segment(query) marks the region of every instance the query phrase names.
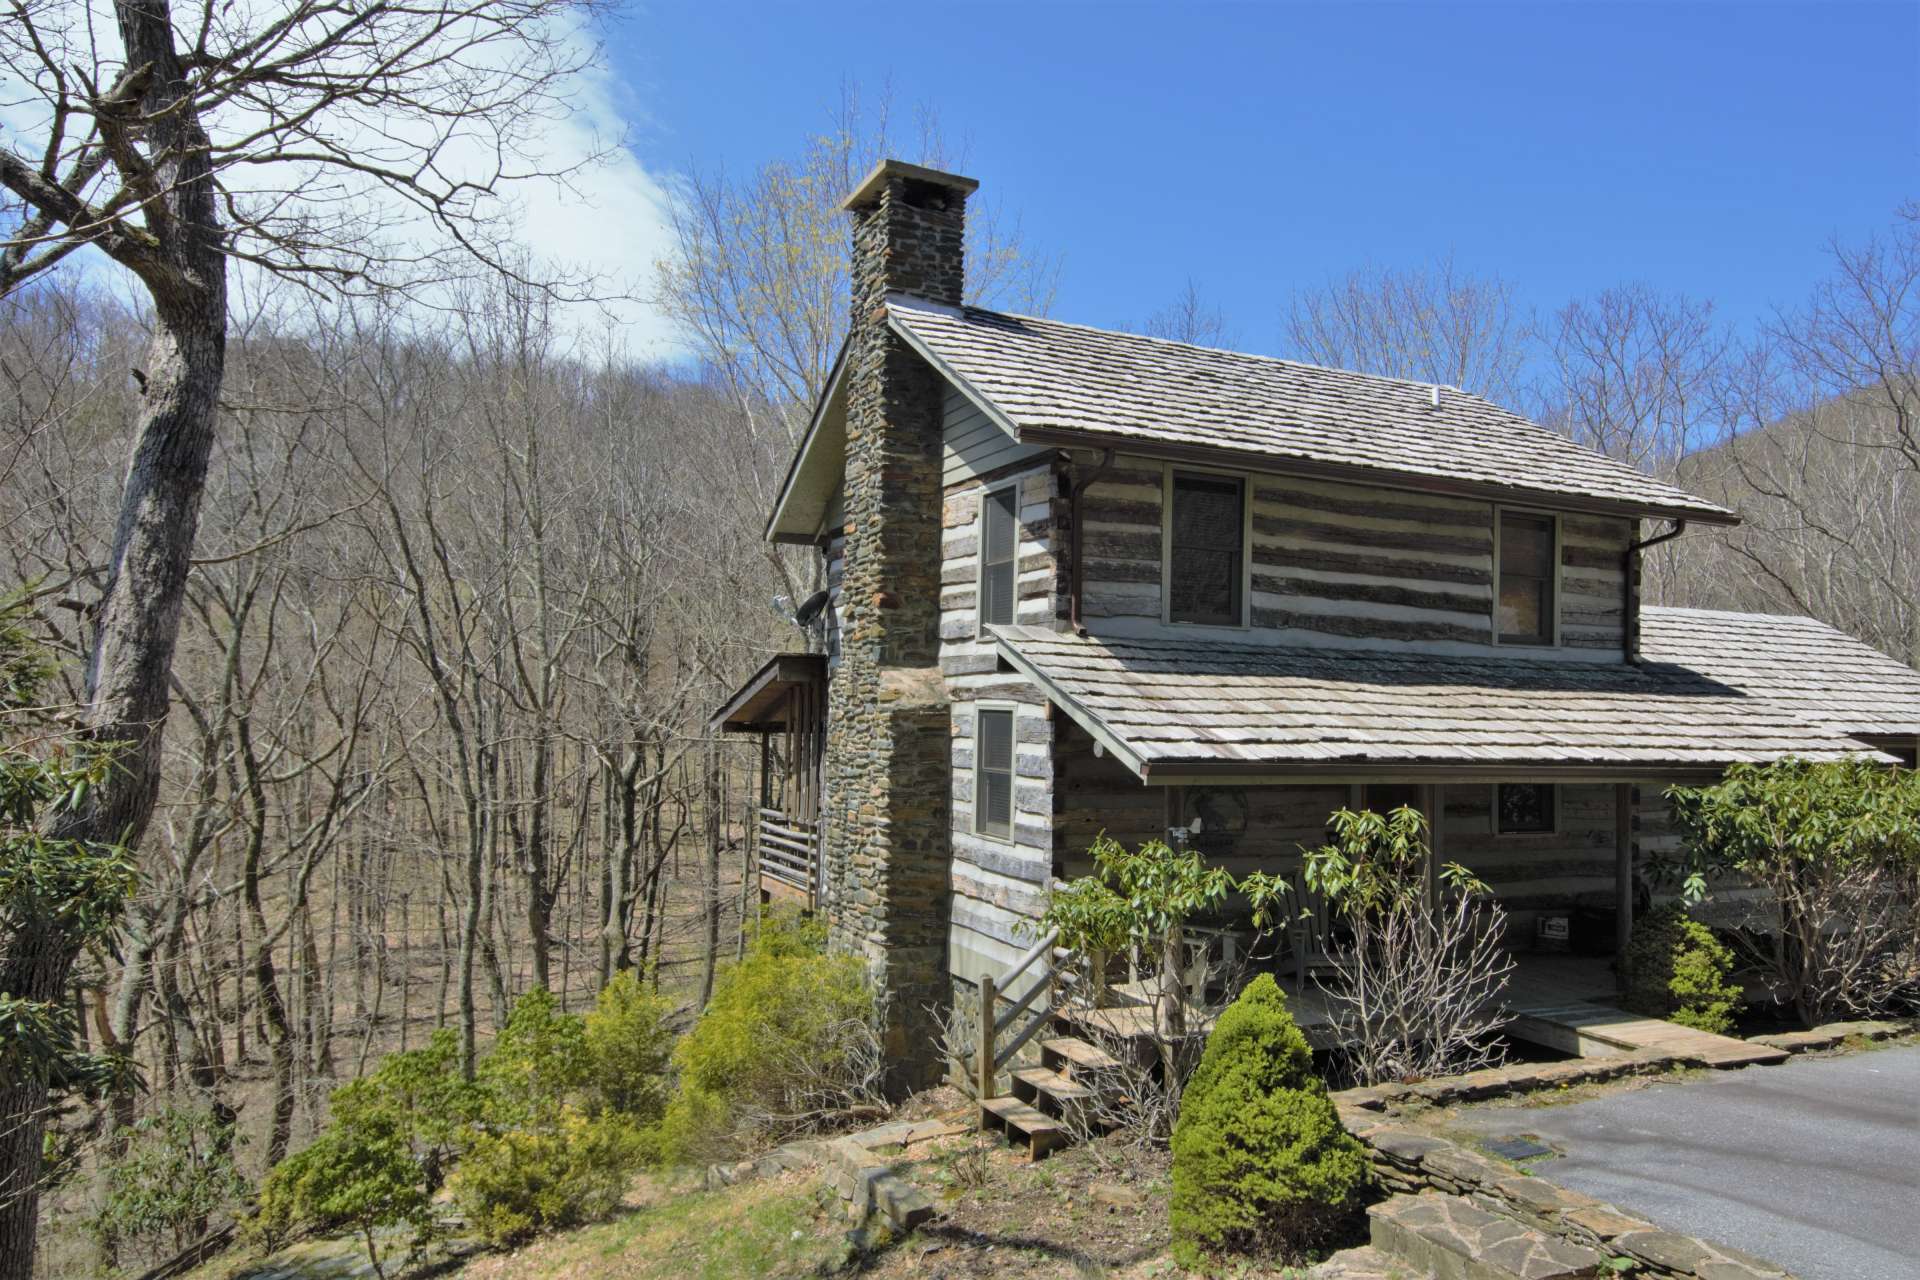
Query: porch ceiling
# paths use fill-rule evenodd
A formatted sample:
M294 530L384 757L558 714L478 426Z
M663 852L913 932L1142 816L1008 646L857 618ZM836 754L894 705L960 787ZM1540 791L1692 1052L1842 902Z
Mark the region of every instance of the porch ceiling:
M1079 637L1038 627L993 627L1000 657L1039 683L1050 699L1145 782L1175 784L1229 779L1282 781L1309 777L1439 779L1476 777L1644 780L1713 776L1733 764L1782 758L1833 759L1857 754L1892 763L1893 757L1810 717L1676 664L1640 667L1279 648L1203 640Z
M709 719L710 732L780 732L787 728L788 693L798 687L823 684L826 678L826 658L821 654L791 653L776 655L751 676Z

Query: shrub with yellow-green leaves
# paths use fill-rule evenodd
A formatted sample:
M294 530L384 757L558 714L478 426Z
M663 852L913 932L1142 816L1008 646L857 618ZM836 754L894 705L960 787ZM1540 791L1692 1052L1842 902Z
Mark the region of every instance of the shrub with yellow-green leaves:
M573 1105L561 1105L544 1116L539 1124L475 1134L448 1184L476 1234L495 1246L516 1243L540 1233L593 1221L618 1206L635 1168L642 1163L649 1146L643 1131L628 1119L612 1112L593 1117Z
M409 1224L418 1243L433 1231L432 1200L451 1164L448 1186L477 1233L492 1243L517 1242L537 1233L590 1220L617 1206L633 1170L652 1160L658 1147L657 1123L664 1106L672 1004L627 974L614 979L585 1019L565 1012L550 993L538 988L521 997L471 1083L461 1078L453 1032L439 1031L425 1049L390 1055L371 1076L334 1091L329 1124L311 1145L274 1168L263 1189L253 1232L271 1247L296 1229L351 1228L362 1235L375 1270L381 1270L380 1229Z
M1731 949L1717 939L1708 927L1692 918L1677 903L1655 909L1635 923L1627 954L1628 983L1626 1005L1631 1010L1709 1032L1724 1034L1732 1029L1742 990L1731 978L1735 962Z
M816 923L770 918L746 958L720 975L709 1007L673 1052L679 1089L666 1110L660 1134L665 1157L676 1162L697 1162L725 1157L821 1125L850 1105L873 1100L881 1063L874 996L857 958L824 954L824 932Z

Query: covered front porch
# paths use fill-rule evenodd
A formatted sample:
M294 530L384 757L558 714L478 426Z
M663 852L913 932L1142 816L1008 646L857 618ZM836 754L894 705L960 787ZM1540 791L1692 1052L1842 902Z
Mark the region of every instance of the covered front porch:
M1338 810L1415 808L1428 824L1424 887L1430 905L1445 901L1440 868L1456 862L1487 887L1506 915L1501 941L1517 968L1497 997L1517 1034L1564 1054L1630 1052L1665 1023L1619 1031L1637 1020L1618 1009L1616 961L1651 894L1645 867L1664 840L1667 787L1717 779L1734 763L1854 755L1867 748L1842 733L1687 668L1572 658L1564 662L1355 649L1290 650L1209 637L1075 635L1019 626L995 629L1000 660L1035 683L1054 709L1051 790L1055 880L1067 882L1095 871L1087 850L1101 832L1132 848L1152 839L1192 848L1239 880L1256 871L1289 879L1294 889L1284 925L1264 933L1251 927L1246 904L1230 902L1188 927L1189 1033L1232 994L1226 987L1263 970L1280 980L1310 1038L1331 1036L1336 1020L1318 985L1341 928L1303 884L1304 852L1328 843L1329 817ZM1116 1026L1153 1015L1150 1004L1084 1015Z

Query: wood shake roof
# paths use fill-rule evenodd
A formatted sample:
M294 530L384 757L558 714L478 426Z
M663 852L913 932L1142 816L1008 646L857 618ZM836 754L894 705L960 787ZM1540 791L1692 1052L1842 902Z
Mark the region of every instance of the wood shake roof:
M1000 655L1038 682L1053 701L1142 778L1155 783L1322 774L1389 777L1450 776L1632 777L1652 779L1715 774L1732 764L1782 758L1832 759L1858 754L1893 759L1798 710L1676 665L1632 666L1410 655L1374 650L1278 648L1210 639L1080 637L1039 627L993 627Z
M1686 668L1850 733L1877 736L1920 736L1920 672L1831 626L1809 617L1656 607L1642 610L1642 649L1647 659Z
M1735 523L1731 511L1641 474L1476 395L1443 387L1436 408L1431 385L971 308L952 309L895 296L888 303L891 326L1021 441L1168 452L1248 454L1250 464L1358 480L1390 481L1396 476L1481 497L1551 499L1564 508Z

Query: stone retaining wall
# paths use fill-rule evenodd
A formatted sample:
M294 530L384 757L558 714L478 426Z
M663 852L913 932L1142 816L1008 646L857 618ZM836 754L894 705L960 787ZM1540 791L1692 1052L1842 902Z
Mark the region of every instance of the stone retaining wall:
M1356 1135L1368 1146L1376 1177L1392 1193L1434 1191L1461 1197L1481 1207L1512 1218L1537 1231L1612 1256L1630 1258L1640 1265L1640 1274L1683 1280L1782 1280L1789 1274L1782 1268L1724 1246L1661 1229L1594 1198L1531 1175L1455 1143L1384 1123L1364 1128Z

